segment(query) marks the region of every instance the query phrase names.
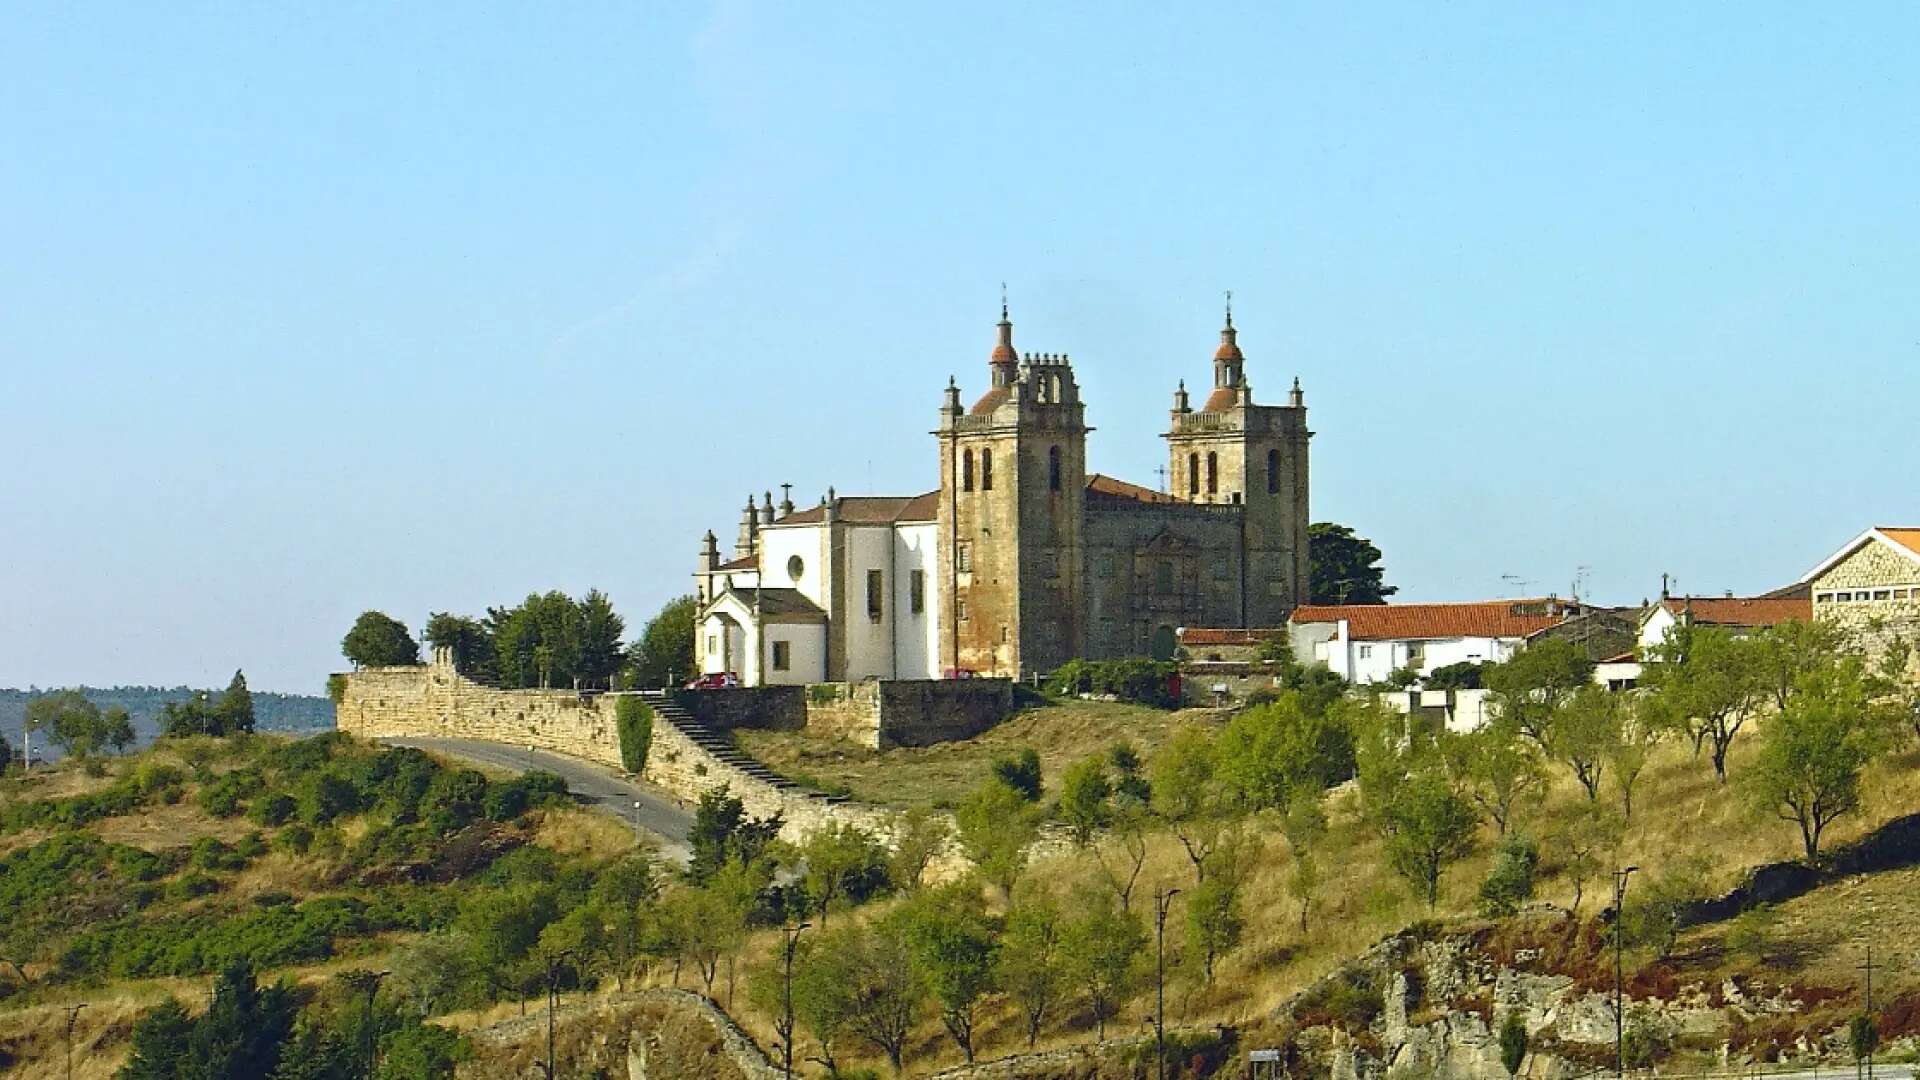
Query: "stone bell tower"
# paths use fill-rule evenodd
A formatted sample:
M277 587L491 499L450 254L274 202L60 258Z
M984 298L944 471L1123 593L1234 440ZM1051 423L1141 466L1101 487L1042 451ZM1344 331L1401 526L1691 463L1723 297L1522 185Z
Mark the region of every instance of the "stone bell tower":
M1245 357L1237 341L1229 294L1224 327L1213 360L1214 386L1198 412L1192 410L1183 382L1176 392L1168 433L1170 494L1186 502L1240 507L1243 539L1242 626L1277 627L1307 595L1307 541L1309 517L1308 431L1303 393L1296 377L1285 406L1256 405L1245 371Z
M940 635L942 668L1012 676L1047 670L1084 653L1086 631L1083 598L1087 426L1071 364L1065 355L1015 353L1005 298L989 365L989 387L968 411L962 408L959 387L950 380L936 433L940 449L941 487L938 520L941 533L939 572L950 598Z

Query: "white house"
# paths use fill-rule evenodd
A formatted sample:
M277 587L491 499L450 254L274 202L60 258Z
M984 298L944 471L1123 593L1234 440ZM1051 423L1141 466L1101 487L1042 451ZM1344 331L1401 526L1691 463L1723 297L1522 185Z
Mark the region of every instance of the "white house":
M1548 598L1456 603L1369 605L1304 605L1294 610L1288 622L1294 657L1303 662L1318 661L1352 683L1361 684L1384 682L1396 669L1411 668L1424 677L1437 668L1461 662L1484 663L1504 661L1521 648L1529 636L1555 626L1586 609L1576 602Z
M760 509L748 501L734 560L722 563L713 533L706 534L696 584L699 611L695 647L696 666L701 673L733 672L746 686L886 679L924 679L940 677L938 628L942 602L936 559L937 492L915 497L836 497L831 493L820 505L797 511L786 501L776 518L770 495Z
M1715 626L1743 634L1789 621L1810 619L1812 611L1806 589L1792 589L1782 593L1755 597L1665 597L1645 610L1641 618L1636 644L1639 657L1644 660L1660 647L1674 628L1682 625Z

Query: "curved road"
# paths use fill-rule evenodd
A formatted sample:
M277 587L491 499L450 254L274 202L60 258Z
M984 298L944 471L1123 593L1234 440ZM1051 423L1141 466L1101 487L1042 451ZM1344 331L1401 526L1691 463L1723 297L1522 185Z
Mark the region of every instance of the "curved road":
M684 863L689 856L688 841L694 816L658 788L627 779L616 770L591 762L554 753L487 741L450 738L393 738L378 740L388 745L417 748L516 773L538 770L554 773L565 781L571 793L584 802L614 815L631 827L636 823L659 841L662 856Z

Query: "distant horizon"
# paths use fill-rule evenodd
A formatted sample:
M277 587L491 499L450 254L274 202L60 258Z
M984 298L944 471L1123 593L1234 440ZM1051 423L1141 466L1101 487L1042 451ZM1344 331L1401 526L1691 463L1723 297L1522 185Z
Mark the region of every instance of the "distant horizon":
M1883 2L1824 9L1774 3L1569 9L1417 4L1134 10L1115 18L996 2L959 9L636 8L592 1L552 11L463 13L375 4L300 11L67 6L16 11L0 44L0 201L14 258L0 264L9 325L1 337L0 470L0 684L221 684L238 667L261 689L317 694L356 614L378 608L419 631L428 611L472 613L544 590L606 590L635 633L666 599L688 592L701 534L730 538L744 492L920 492L936 486L933 428L948 376L978 395L1006 281L1018 349L1071 354L1088 408L1090 469L1153 486L1174 385L1207 386L1227 289L1256 398L1274 402L1300 377L1313 438L1311 519L1344 523L1378 544L1399 602L1553 592L1622 605L1655 595L1662 572L1697 594L1757 594L1789 583L1866 526L1920 519L1912 403L1920 399L1920 251L1919 7Z

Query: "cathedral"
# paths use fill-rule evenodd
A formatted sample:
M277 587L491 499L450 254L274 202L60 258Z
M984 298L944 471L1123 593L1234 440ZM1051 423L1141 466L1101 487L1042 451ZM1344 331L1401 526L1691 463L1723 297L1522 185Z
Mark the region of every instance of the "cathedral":
M1172 657L1180 627L1280 627L1306 594L1309 472L1306 409L1297 377L1284 405L1256 405L1229 307L1213 360L1213 386L1196 410L1182 381L1175 392L1165 438L1169 455L1164 492L1087 471L1085 407L1067 355L1018 353L1004 303L983 394L968 408L951 378L937 420L939 488L917 496L839 496L831 490L817 505L797 510L790 498L748 497L731 558L724 558L714 533L705 534L697 571L696 665L703 674L734 673L747 685L1033 674L1075 658Z

